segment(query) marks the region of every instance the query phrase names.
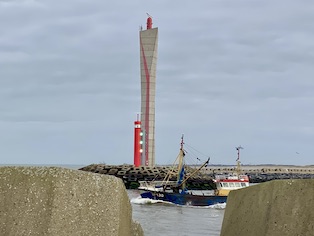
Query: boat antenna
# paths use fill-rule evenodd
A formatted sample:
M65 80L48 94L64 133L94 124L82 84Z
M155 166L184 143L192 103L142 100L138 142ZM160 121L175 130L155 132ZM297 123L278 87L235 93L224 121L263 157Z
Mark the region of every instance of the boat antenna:
M184 142L184 134L182 134L181 138L180 149L182 152L184 157L185 156L185 152L184 147L183 147L185 143Z
M182 134L181 139L181 144L180 142L181 148L182 149L183 149L184 141L183 142L184 138L184 134Z
M237 164L236 171L239 175L241 171L240 165L241 161L240 163L240 149L244 149L241 145L237 147L236 146L237 154L237 158L236 160Z

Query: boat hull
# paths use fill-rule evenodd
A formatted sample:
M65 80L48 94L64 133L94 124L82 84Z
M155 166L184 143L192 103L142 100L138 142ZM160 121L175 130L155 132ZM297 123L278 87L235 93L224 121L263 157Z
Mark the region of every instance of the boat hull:
M150 192L145 192L141 194L142 199L143 198L148 198L154 200L161 200L166 202L170 202L179 205L183 205L202 206L207 206L216 204L221 203L226 203L227 199L227 196L204 195L195 195L187 193L178 193L156 192L152 192L148 191Z

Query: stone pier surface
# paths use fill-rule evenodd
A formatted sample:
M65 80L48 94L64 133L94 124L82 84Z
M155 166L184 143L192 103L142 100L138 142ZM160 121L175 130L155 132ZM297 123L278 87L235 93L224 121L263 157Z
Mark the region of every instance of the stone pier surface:
M232 191L229 194L225 211L221 233L221 236L236 236L234 235L249 236L253 235L256 236L313 236L314 234L314 179L305 179L303 180L275 180L249 187L244 189Z
M0 235L11 236L24 236L28 235L51 236L76 236L85 235L92 236L96 235L107 236L142 236L143 232L141 226L132 219L132 209L124 184L120 179L113 176L103 175L75 170L53 167L0 167Z

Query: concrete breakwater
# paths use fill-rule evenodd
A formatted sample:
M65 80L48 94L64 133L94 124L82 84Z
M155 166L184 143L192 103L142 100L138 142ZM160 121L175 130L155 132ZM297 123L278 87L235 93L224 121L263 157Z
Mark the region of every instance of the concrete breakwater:
M79 169L81 170L96 173L115 176L122 179L127 189L137 188L139 185L138 181L162 180L171 169L173 174L171 180L176 180L177 171L170 166L162 166L148 167L144 166L136 167L132 165L116 165L96 164L92 164ZM314 179L314 167L312 166L307 167L289 166L242 166L242 172L248 175L251 183L259 183L277 179ZM231 173L235 172L235 168L232 166L209 166L204 168L199 172L188 179L187 184L188 188L193 189L215 189L215 185L213 181L214 175L217 173ZM197 166L186 168L187 176L191 176L194 171L199 167Z
M132 220L132 209L127 192L121 180L112 176L96 174L62 168L50 167L0 167L0 235L6 236L33 235L64 236L80 235L99 236L123 236L127 235L134 236L141 236L144 234L141 226L136 222Z
M314 192L314 179L300 180L277 180L230 192L227 205L225 210L222 228L220 236L248 235L261 236L269 235L272 236L298 236L314 236L314 202L313 198Z
M96 173L109 175L113 175L117 177L122 179L127 189L136 189L139 185L139 181L163 180L169 171L172 171L172 177L168 180L176 180L178 171L169 166L165 166L147 167L145 166L135 167L132 165L115 165L95 164L87 166L79 169L81 170ZM198 173L190 178L187 183L189 188L196 189L213 189L214 185L211 176L207 175L203 173ZM192 175L190 174L196 170L194 168L186 168L187 175Z

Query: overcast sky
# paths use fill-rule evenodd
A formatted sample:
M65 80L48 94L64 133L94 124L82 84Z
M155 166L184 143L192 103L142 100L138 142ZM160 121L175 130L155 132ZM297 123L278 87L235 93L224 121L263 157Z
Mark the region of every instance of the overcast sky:
M76 0L0 0L0 164L79 164L86 165L94 163L118 164L133 163L133 151L134 121L140 110L140 71L139 26L146 26L146 12L153 16L153 27L159 27L159 46L157 68L156 105L156 164L172 164L180 148L180 137L184 134L186 144L204 154L201 159L211 156L211 164L235 164L237 153L235 147L241 145L241 160L243 164L286 164L309 165L314 163L314 0L240 0L154 1L136 0L132 1Z

